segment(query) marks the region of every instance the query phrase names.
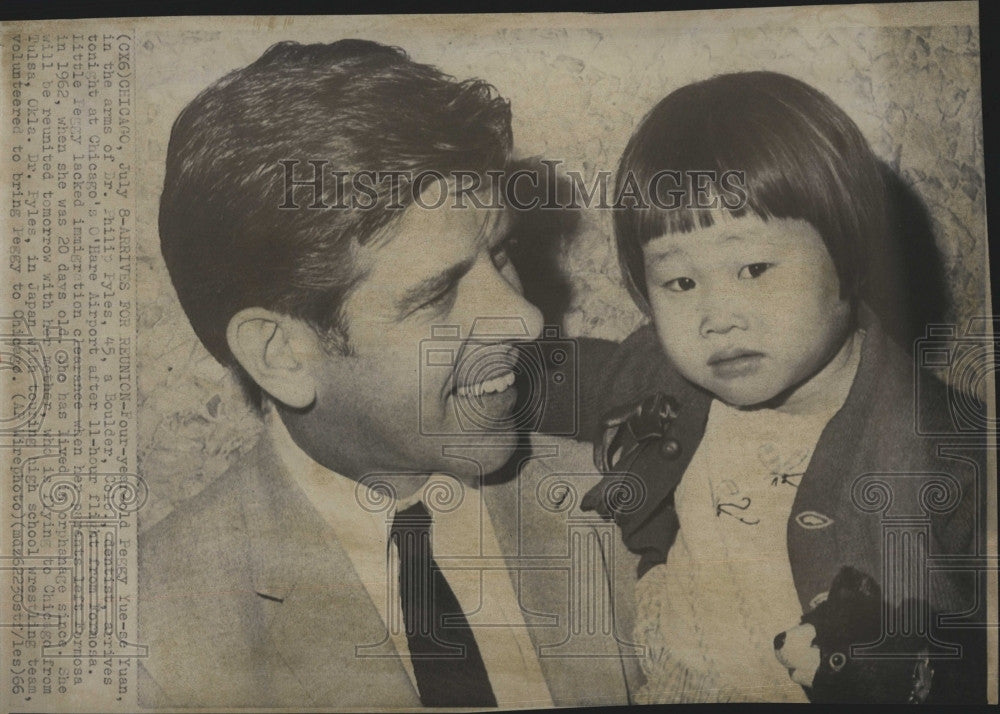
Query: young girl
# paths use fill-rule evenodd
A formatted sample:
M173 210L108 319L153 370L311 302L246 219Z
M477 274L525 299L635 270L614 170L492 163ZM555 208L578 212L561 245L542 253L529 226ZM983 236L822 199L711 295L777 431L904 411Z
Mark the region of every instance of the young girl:
M674 409L657 408L664 432L660 448L642 448L649 440L604 449L604 464L616 472L630 472L642 482L642 503L620 510L605 495L613 475L584 501L616 517L626 545L640 555L632 641L647 646L637 702L710 701L805 701L811 674L791 672L775 657L774 638L823 600L836 573L846 565L873 576L889 593L888 580L911 577L883 558L883 524L887 512L865 496L872 474L945 474L958 489L947 509L916 509L929 527L928 553L975 555L977 463L939 456L936 440L916 435L915 416L947 428L947 392L938 381L915 402L912 360L884 335L877 319L862 299L866 265L886 233L884 195L878 164L856 124L824 94L791 77L766 71L717 76L670 93L646 116L626 148L619 167L618 186L638 186L627 206L614 215L620 265L633 297L652 320L616 349L598 403L606 410L646 402L635 410L631 434L640 434L654 392L671 395ZM920 573L918 595L946 613L974 607L974 576ZM924 482L914 478L890 480L897 503L916 501ZM607 422L613 434L621 418Z

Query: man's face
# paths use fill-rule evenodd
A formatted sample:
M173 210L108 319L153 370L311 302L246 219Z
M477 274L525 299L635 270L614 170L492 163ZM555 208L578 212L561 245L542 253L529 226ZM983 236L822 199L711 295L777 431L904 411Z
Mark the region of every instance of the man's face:
M644 248L647 283L655 327L667 355L686 378L711 392L724 401L737 406L753 406L785 394L788 407L796 404L788 393L808 394L806 386L844 345L850 314L850 303L840 297L837 271L823 240L813 226L804 220L778 219L763 220L753 215L733 219L730 212L719 210L712 225L652 239Z
M518 436L501 422L512 413L517 395L512 379L517 355L512 343L536 338L541 330L541 312L523 298L520 282L503 245L509 218L500 210L455 207L451 199L439 208L408 207L377 246L363 249L355 259L367 273L343 305L350 355L331 354L319 348L305 360L317 389L315 404L299 422L300 446L305 429L310 455L334 470L356 478L372 473L419 473L444 472L466 477L494 471L508 461Z

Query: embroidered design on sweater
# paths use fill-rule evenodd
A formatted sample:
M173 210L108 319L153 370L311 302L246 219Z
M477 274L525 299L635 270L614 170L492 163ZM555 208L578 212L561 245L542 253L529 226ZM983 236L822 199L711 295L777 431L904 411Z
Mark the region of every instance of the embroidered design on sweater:
M772 472L773 476L771 483L772 486L785 485L790 485L795 488L799 486L799 481L804 474L804 472L794 473L782 473Z
M774 442L768 442L763 444L758 448L757 455L761 463L768 468L772 477L771 486L791 485L794 489L798 487L801 479L805 472L805 468L811 457L812 450L808 448L799 448L786 457Z
M713 492L713 501L715 508L716 518L724 514L735 518L746 525L756 525L760 522L759 518L755 518L745 513L752 503L752 499L747 496L740 496L740 491L733 480L727 479L719 483L719 487L728 492L726 496L720 497ZM732 499L724 502L722 498Z

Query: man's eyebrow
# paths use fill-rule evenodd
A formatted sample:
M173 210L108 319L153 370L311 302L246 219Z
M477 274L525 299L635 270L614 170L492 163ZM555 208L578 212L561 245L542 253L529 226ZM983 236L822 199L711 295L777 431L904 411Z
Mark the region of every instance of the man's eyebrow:
M423 280L414 286L406 290L404 294L397 302L397 310L402 317L416 309L435 296L445 292L457 283L471 268L474 263L474 256L446 269L439 273Z

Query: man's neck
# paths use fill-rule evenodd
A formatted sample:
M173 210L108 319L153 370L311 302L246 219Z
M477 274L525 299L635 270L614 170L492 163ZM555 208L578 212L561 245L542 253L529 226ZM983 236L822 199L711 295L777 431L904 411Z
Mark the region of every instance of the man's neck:
M431 474L380 472L376 469L360 469L349 463L339 463L330 457L335 449L328 449L324 454L318 454L308 446L312 442L302 428L299 420L285 418L285 410L272 402L264 404L265 419L277 422L271 426L279 431L278 440L286 441L304 457L315 463L316 465L341 477L364 483L368 488L397 500L409 501L425 484Z

